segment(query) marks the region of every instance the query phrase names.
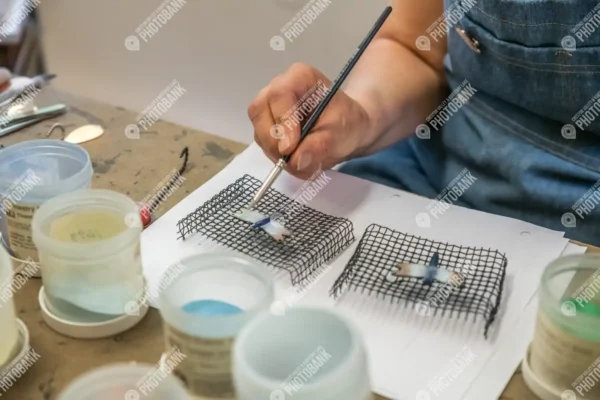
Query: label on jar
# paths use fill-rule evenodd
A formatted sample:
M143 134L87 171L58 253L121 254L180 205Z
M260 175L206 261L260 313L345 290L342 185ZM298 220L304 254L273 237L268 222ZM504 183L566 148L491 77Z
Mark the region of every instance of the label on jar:
M177 366L174 372L186 385L190 393L196 396L215 399L235 399L234 387L231 372L231 363L233 338L210 339L189 335L165 324L165 335L167 347L176 346L186 356L184 361Z
M589 341L571 334L560 329L544 312L540 311L538 317L534 339L532 343L530 360L531 367L538 378L561 391L572 391L578 396L586 396L586 398L600 398L600 342Z
M31 223L34 213L39 207L38 205L26 204L12 204L11 208L6 210L6 214L7 234L8 234L7 243L9 247L13 252L17 258L24 260L30 259L38 263L38 253L32 239Z

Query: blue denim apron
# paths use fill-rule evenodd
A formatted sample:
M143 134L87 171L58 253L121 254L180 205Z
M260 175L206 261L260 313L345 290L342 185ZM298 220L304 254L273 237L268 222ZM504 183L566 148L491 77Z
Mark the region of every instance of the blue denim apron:
M565 230L568 237L600 246L600 183L600 115L593 110L595 95L596 110L600 104L600 27L593 33L593 24L587 24L587 31L574 30L599 3L591 0L534 1L528 0L462 0L463 10L469 9L449 31L447 37L449 48L445 64L450 92L467 81L477 92L437 131L430 125L430 140L414 136L374 155L350 161L341 167L340 171L435 199L465 168L477 179L454 204L512 217L557 230ZM446 0L446 10L456 6L455 1ZM573 120L587 106L588 112Z

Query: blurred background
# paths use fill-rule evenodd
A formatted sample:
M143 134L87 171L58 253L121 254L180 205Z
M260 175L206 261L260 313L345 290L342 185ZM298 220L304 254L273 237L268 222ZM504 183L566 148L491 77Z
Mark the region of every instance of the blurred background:
M247 106L261 88L295 61L306 62L320 69L333 80L387 4L387 0L319 0L328 7L291 43L287 42L284 50L276 51L270 45L271 38L277 35L310 0L179 0L182 8L146 42L142 40L138 51L127 50L124 39L136 34L136 29L168 0L0 0L0 16L19 6L36 8L10 37L2 38L0 63L18 74L32 76L44 71L59 75L52 83L52 87L140 112L145 109L175 79L187 91L163 117L167 120L245 143L253 141L253 132L246 115Z

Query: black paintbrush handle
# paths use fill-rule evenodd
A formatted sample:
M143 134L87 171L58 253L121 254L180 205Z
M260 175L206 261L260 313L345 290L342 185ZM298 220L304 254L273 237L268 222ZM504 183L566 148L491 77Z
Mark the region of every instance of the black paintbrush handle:
M366 37L335 80L331 88L325 97L317 107L310 117L302 127L299 143L301 143L310 132L333 97L337 92L360 58L366 49L385 22L392 11L392 7L388 6L384 11ZM285 162L289 162L291 155L287 155L282 157Z

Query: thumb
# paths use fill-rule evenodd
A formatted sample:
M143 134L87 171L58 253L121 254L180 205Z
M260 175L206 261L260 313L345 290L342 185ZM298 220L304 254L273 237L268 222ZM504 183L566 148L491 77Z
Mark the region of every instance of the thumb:
M7 83L9 82L12 76L11 72L8 69L0 67L0 91L7 89L8 87Z

